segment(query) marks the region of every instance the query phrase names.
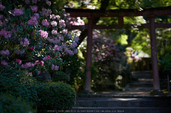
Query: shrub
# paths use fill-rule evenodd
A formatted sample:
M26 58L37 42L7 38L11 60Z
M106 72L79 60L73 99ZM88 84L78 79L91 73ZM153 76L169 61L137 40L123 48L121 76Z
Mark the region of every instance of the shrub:
M1 94L0 99L0 112L3 113L36 113L35 109L34 111L33 108L20 98L19 97L17 98L14 96L12 96L8 94Z
M29 74L25 72L21 71L15 70L8 68L4 67L3 70L0 65L1 72L0 79L0 94L3 93L8 93L16 97L22 96L21 97L22 99L27 101L29 103L35 101L33 102L37 101L37 93L36 88L35 86L37 82L36 81L33 77L29 76Z
M73 106L74 106L76 99L76 93L74 89L69 85L65 83L61 82L55 83L57 82L46 82L46 83L39 85L37 89L38 93L38 97L40 101L37 103L38 107L38 112L42 113L43 112L47 112L47 110L65 110L69 109Z

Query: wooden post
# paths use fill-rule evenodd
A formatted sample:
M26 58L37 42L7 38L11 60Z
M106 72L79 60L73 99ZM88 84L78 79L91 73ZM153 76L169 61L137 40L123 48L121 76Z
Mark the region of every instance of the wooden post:
M151 42L151 51L152 63L152 67L153 81L153 88L154 92L159 91L160 89L159 75L158 68L157 53L156 41L155 28L155 18L154 16L150 16L149 19L150 36Z
M91 86L90 88L91 82L91 70L92 56L92 35L93 27L92 29L93 25L93 18L89 17L91 18L88 17L88 31L87 46L86 61L86 73L85 88L85 92L90 92L91 90Z

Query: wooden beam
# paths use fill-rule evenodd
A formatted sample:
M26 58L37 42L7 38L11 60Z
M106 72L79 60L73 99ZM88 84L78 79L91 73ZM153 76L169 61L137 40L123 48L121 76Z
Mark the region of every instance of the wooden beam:
M128 28L132 28L132 26L137 26L137 28L149 28L149 23L145 24L137 25L131 24L119 25L115 24L117 25L92 25L92 28L95 29L117 29ZM154 24L155 28L171 28L171 23L156 23ZM88 24L84 25L80 25L82 26L74 25L70 26L69 28L72 30L78 29L83 30L84 29L88 29Z

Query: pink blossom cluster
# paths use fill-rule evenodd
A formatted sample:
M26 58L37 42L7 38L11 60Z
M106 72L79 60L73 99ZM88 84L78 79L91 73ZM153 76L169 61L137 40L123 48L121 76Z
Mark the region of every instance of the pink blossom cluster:
M73 21L70 21L70 24L73 25L85 25L84 21L79 17L77 17L77 19Z
M60 16L59 15L51 14L50 17L50 19L55 19L59 20L60 18Z
M51 32L51 34L56 35L57 35L57 30L53 29Z
M62 32L65 36L68 32L68 30L67 29L63 29Z
M30 6L30 7L32 11L33 12L37 12L38 8L35 4L34 6Z
M23 15L24 12L20 9L15 8L14 10L14 14L15 16L19 16Z
M56 27L57 26L57 22L56 21L52 21L51 23L52 27Z
M22 45L24 47L29 45L29 40L26 38L24 38L24 41L20 41L20 45Z
M0 2L0 11L3 11L5 9L5 5L4 7Z
M18 64L22 64L22 60L18 59L16 59L16 60Z
M30 20L28 20L28 25L37 25L38 23L36 16L32 16Z
M49 9L42 8L42 15L45 17L47 17L53 12Z
M44 65L44 61L40 61L39 63L39 60L36 60L35 63L35 65L39 65L39 64L43 66Z
M4 25L3 24L1 20L0 21L0 26Z
M53 51L59 51L60 50L60 46L56 45L55 44Z
M35 16L37 20L39 17L39 13L34 13L34 18Z
M21 65L21 68L28 69L26 68L34 67L36 65L30 62L28 62L26 63Z
M49 6L51 6L51 2L52 1L46 0L46 4Z
M12 43L8 43L9 41L13 42L13 44L15 48L10 48L9 50L4 47L0 52L1 58L1 64L2 66L6 66L12 64L10 60L4 57L7 57L5 56L11 57L17 61L14 62L18 64L24 69L28 69L30 73L30 67L39 66L37 67L42 66L46 68L47 64L46 62L50 61L52 58L50 55L54 56L61 52L60 57L62 53L63 54L67 53L67 54L72 56L79 51L76 48L79 38L77 37L72 38L72 36L66 28L65 28L69 19L68 14L64 14L64 12L57 14L52 14L51 15L52 11L46 7L51 5L51 1L49 0L45 0L44 5L46 5L47 6L42 6L42 10L39 6L35 5L41 0L22 0L29 6L27 7L23 7L24 5L16 7L12 10L7 11L9 15L8 16L10 17L6 17L6 15L0 15L0 19L4 19L0 21L0 26L4 26L0 28L0 36L4 36L3 37L8 40L3 40L3 42L7 42L8 45ZM39 52L42 57L42 53L43 49L49 55L45 55L45 56L42 61L36 60L36 59ZM58 66L54 64L48 64L51 68L51 70L55 70L55 71L59 69L59 66ZM0 11L4 11L5 7L7 4L3 7L2 3L4 2L0 3ZM14 53L17 58L13 58L13 56L7 56L11 53ZM21 56L23 57L21 58L27 58L29 59L20 60ZM47 28L52 28L52 31L48 31ZM49 47L49 51L48 51L44 48ZM14 16L16 16L19 18L10 18ZM28 62L23 62L26 61L31 60L32 58L32 61ZM37 42L37 45L33 44L33 43ZM10 29L12 31L6 31ZM44 40L42 38L44 38L48 40ZM39 35L42 37L40 38ZM54 58L57 59L58 57ZM49 41L48 43L46 42Z
M46 55L43 59L44 61L49 60L51 59L50 55Z
M65 50L66 52L67 53L71 56L75 55L73 54L75 53L71 50L66 48Z
M48 32L43 30L39 30L40 34L41 37L46 38L48 37Z
M51 66L51 70L56 70L56 72L59 68L59 66L52 64Z
M76 42L80 41L79 40L79 37L76 37L75 35L74 40Z
M70 44L70 48L76 48L77 47L77 43L75 42L74 42Z
M8 56L10 53L8 49L0 51L1 55L4 56Z
M4 36L5 40L6 39L11 37L11 35L10 31L7 31L3 29L1 29L0 34L0 36Z
M49 25L49 21L48 23L47 19L43 19L42 21L42 25L46 27L50 26Z
M4 60L2 60L1 63L2 66L7 66L9 64Z
M62 28L66 27L65 21L61 19L60 21L59 19L59 27Z

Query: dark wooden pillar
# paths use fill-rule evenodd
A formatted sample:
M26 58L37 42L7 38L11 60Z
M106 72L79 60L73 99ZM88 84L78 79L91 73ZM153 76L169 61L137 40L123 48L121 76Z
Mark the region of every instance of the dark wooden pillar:
M90 88L91 82L91 70L92 56L92 38L93 24L93 18L89 17L88 18L88 31L87 46L86 61L86 73L85 88L85 92L90 92L91 90L91 86Z
M156 41L155 26L155 18L154 16L150 16L149 19L150 36L151 40L151 51L152 63L152 67L153 81L153 90L155 91L159 91L160 89L159 74L158 68L157 53Z

